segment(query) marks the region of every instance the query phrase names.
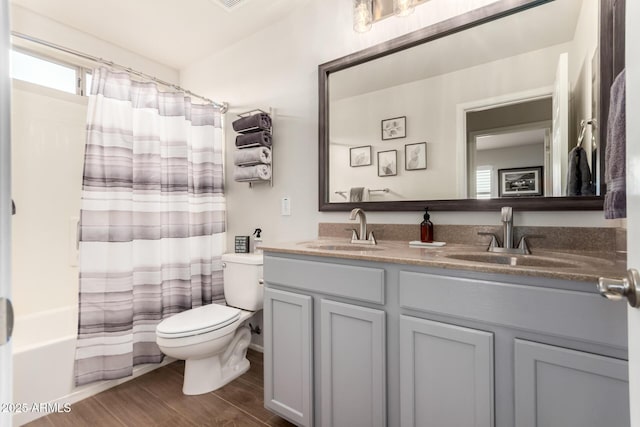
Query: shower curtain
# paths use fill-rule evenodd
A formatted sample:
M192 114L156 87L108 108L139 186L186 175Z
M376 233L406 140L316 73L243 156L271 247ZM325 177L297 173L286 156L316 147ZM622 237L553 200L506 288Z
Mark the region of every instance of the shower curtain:
M75 368L76 384L81 385L98 380L121 378L132 374L134 364L161 362L163 356L155 342L155 327L162 319L186 309L214 302L224 302L221 257L225 244L225 200L223 190L223 141L220 110L214 106L192 104L183 92L160 92L155 84L133 81L127 73L100 68L94 71L88 113L80 224L80 278L78 336Z

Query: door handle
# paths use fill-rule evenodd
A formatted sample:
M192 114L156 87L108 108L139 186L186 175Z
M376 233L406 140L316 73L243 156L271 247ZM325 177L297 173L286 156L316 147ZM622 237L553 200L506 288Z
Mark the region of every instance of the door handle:
M14 322L14 317L13 308L10 300L2 297L0 297L0 346L6 344L10 339L12 335L13 328Z
M606 298L612 300L622 300L625 296L630 306L636 308L640 307L640 274L637 270L632 268L627 271L627 277L620 280L600 277L598 281L597 288L601 295Z

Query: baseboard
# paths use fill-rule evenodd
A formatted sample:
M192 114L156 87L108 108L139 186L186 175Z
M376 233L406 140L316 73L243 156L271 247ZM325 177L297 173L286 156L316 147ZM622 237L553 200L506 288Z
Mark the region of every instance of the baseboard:
M260 353L264 353L264 347L254 343L251 343L249 346L249 348Z
M71 393L67 395L49 402L48 406L61 408L66 404L73 404L126 382L178 360L170 357L165 357L162 363L156 364L145 364L134 367L133 372L131 376L115 380L106 380L78 387ZM52 412L26 412L14 415L13 420L14 427L23 425L32 421L50 414Z

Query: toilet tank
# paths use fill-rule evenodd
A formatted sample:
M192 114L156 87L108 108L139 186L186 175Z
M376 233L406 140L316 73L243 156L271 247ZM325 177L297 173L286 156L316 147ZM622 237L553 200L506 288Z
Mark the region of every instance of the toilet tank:
M250 311L257 311L263 308L263 258L262 254L229 253L222 256L223 266L224 293L227 305Z

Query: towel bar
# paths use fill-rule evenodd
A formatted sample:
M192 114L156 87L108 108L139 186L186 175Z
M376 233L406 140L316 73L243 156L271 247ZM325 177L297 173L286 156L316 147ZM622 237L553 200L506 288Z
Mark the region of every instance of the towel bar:
M384 188L382 189L372 189L368 190L369 193L378 192L382 192L387 193L390 191L389 188ZM346 191L342 190L344 191L335 191L335 195L336 194L346 195L349 191Z

